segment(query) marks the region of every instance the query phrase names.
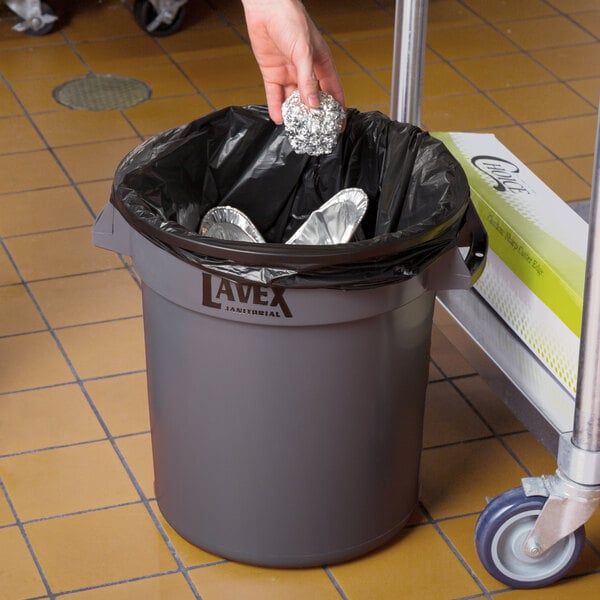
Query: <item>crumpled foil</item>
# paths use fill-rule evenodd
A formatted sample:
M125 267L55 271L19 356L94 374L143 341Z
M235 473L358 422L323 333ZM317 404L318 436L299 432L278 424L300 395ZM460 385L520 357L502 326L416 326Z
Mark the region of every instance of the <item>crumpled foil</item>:
M345 111L333 97L320 91L320 108L311 108L302 103L299 91L295 90L284 102L282 106L282 114L286 133L292 146L296 153L317 156L331 153L336 145L345 116Z
M291 245L330 245L349 242L357 229L367 210L368 198L365 192L359 188L346 188L336 194L318 209L312 212L306 221L285 243ZM244 213L231 206L218 206L208 211L202 220L199 231L202 235L227 240L266 243L256 227ZM220 273L239 276L264 284L268 284L277 279L295 274L296 271L283 269L234 265L216 265L211 268Z

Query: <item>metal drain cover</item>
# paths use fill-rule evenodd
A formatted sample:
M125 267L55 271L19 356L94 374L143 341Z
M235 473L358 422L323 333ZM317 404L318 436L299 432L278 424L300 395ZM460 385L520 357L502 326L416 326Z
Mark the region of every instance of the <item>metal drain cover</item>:
M93 111L104 111L117 110L129 108L148 100L151 96L152 90L146 83L132 78L112 75L89 75L82 78L65 82L54 89L53 96L57 102L74 109Z

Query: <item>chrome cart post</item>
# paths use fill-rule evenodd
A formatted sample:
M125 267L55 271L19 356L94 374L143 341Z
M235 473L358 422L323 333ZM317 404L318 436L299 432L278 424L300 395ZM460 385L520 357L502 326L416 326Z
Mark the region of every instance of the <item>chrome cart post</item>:
M577 391L572 442L576 448L592 453L600 453L600 272L600 240L596 240L596 235L600 235L600 106L599 106L592 189L585 286ZM600 471L596 471L596 483L600 483ZM600 454L594 457L600 469Z
M396 0L391 101L390 115L392 119L420 126L421 120L421 103L423 82L424 60L426 41L426 33L428 0Z
M600 113L599 109L591 199L591 214L588 241L577 390L572 431L562 434L559 439L556 474L537 477L523 478L521 487L510 490L492 500L482 512L476 525L475 542L480 559L488 571L500 581L517 588L533 588L548 585L560 579L573 567L581 552L585 538L584 526L600 504L600 279L597 271L600 266L600 241L595 239L600 229Z
M527 496L540 495L549 497L525 543L525 553L531 557L539 557L552 548L554 544L576 530L588 520L600 504L600 273L600 240L595 239L600 230L600 109L598 119L592 189L581 338L573 431L562 435L559 442L558 459L558 469L555 476L523 479L523 486Z
M508 491L492 500L480 515L475 532L475 543L480 560L492 576L515 588L536 588L555 582L566 574L577 560L585 539L584 524L600 505L600 273L600 241L595 239L600 233L600 114L599 110L593 178L578 382L573 421L565 423L544 419L540 405L551 397L563 404L572 405L572 399L534 359L520 342L473 291L455 300L453 295L440 296L441 305L463 330L456 334L449 330L452 339L509 406L549 449L558 450L556 474L549 476L524 478L521 486ZM392 94L390 116L395 119L420 126L423 64L426 36L427 2L423 0L396 0ZM464 304L470 306L465 313Z

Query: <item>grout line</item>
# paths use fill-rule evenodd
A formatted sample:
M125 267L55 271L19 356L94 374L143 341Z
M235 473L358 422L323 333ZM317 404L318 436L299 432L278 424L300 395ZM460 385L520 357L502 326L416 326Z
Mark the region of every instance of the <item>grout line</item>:
M195 91L204 99L214 111L215 107L193 82L183 70L178 63L175 62L168 51L159 43L158 39L142 31L142 36L151 40L156 46L179 71L190 84ZM61 32L68 45L86 67L91 74L95 72L80 53L75 42L71 40L66 33ZM135 272L134 268L125 260L124 255L117 254L119 258L139 288L142 288L142 282ZM139 129L135 125L125 110L118 111L136 134L141 143L146 138ZM85 204L93 215L97 216L95 212L91 207L75 181L69 175L69 179ZM121 3L130 13L132 18L134 18L131 7L122 0ZM152 93L152 88L147 84L150 89ZM189 94L190 98L193 95Z
M26 237L48 234L59 232L67 232L79 229L87 228L91 227L92 223L92 222L86 224L76 225L65 227L58 228L54 229L50 229L31 231L23 233L13 234L2 236L4 240L15 239ZM8 284L0 284L0 288ZM2 196L0 194L0 201L2 200ZM70 275L66 275L63 277L67 277ZM69 185L69 190L71 187Z
M484 416L471 401L468 397L455 383L455 378L447 380L456 392L467 404L491 432L490 437L484 437L467 440L463 440L458 443L463 444L492 439L496 439L524 471L528 476L532 476L531 472L517 454L506 442L505 438L529 432L526 428L516 431L503 434L498 433ZM424 450L429 450L454 446L458 444L455 443L448 443L424 448ZM443 374L445 372L438 366L438 367Z
M35 130L43 142L61 170L78 195L83 204L86 208L91 216L95 218L97 216L95 211L82 192L79 187L54 150L35 122L33 118L8 80L7 80L0 71L0 82L4 81L5 84L23 111L30 124ZM133 269L123 257L122 255L118 254L119 259L128 271L138 286L141 287L140 281L133 273ZM87 69L91 72L90 68L73 46L63 32L61 32L62 37L69 42L68 45ZM8 252L6 245L4 250ZM30 294L32 292L28 289Z
M227 564L231 563L232 561L225 559L221 559L214 561L197 565L193 565L187 568L188 571L198 570L220 565Z
M213 111L215 111L216 107L210 100L206 94L190 77L180 63L175 60L167 50L160 42L160 38L149 36L157 47L166 55L169 61L192 87L200 97L204 100ZM229 24L229 23L219 11L220 16ZM212 7L210 1L206 1L208 5ZM200 35L199 31L198 35Z
M113 434L114 439L118 441L118 440L127 439L131 438L136 437L146 436L151 434L151 430L149 429L147 430L146 430L130 432L122 434L115 435Z
M450 448L461 445L469 444L496 439L496 435L493 433L488 434L490 435L467 439L462 439L457 442L451 442L447 443L439 444L423 447L423 451L430 451L443 449Z
M501 435L485 417L477 407L465 393L456 385L455 380L449 380L448 384L449 383L457 394L462 398L465 402L486 426L493 436L494 437L502 436ZM523 429L516 432L509 432L512 434L517 433L521 433L528 430ZM497 399L499 402L500 400L498 397Z
M56 345L71 371L76 383L80 388L114 450L136 490L160 535L167 546L179 569L183 574L197 600L202 600L200 595L186 571L182 560L153 510L140 485L100 413L95 405L67 352L55 331L51 328L47 318L37 300L30 290L29 285L23 277L21 271L6 247L3 240L0 240L1 244L7 253L18 275L21 279L32 300L35 304L42 318L48 327Z
M20 282L16 284L6 284L8 285L33 284L42 283L64 279L76 278L77 277L88 276L116 271L129 270L126 265L117 267L113 267L92 271L88 271L77 273L67 273L63 275L56 275L51 277L39 278L31 278Z
M494 599L499 596L501 596L504 594L509 593L515 591L515 590L511 588L508 588L504 589L499 589L492 592L492 598Z
M0 478L0 489L4 495L15 521L16 526L19 530L38 572L50 600L54 600L55 596L53 594L47 578L44 572L41 564L35 552L22 522L19 517L11 498L1 477Z
M0 460L23 456L40 453L48 451L57 450L100 443L107 441L107 438L94 438L96 439L82 440L77 442L61 444L38 448L29 449L0 455Z
M586 538L586 542L587 544L596 555L600 557L600 547L599 547L590 540ZM600 567L599 569L596 571L600 571Z
M571 573L565 576L553 585L556 586L566 584L571 581L580 580L595 575L600 574L600 568L599 568L583 573ZM508 588L496 590L492 592L492 598L495 598L504 594L517 591L516 589L508 587ZM535 593L536 588L535 587L528 590L524 588L523 592ZM563 597L562 595L560 596L553 596L558 600ZM594 587L590 587L590 589L597 589L595 585Z
M469 512L461 514L435 518L431 517L435 523L442 523L454 521L461 519L473 517L478 517L482 511L476 511L474 512ZM429 521L421 523L416 523L408 527L422 526L425 525L430 525ZM419 501L419 507L424 509L424 505L422 501Z
M103 443L110 441L107 437L102 438L96 438L88 440L80 440L80 441L36 448L0 455L0 460L41 453L48 451L72 448L94 444ZM118 441L135 437L152 434L150 430L145 430L143 431L131 432L117 435L113 435L114 440Z
M55 331L61 331L73 329L93 326L112 323L117 323L121 322L128 321L138 320L143 318L143 314L137 314L135 315L131 315L113 318L114 319L106 319L97 321L93 321L75 324L59 326L52 329Z
M33 188L21 190L10 191L4 192L0 192L0 199L5 196L9 196L23 194L27 194L33 192L43 191L48 190L55 190L63 188L70 188L78 184L65 184L55 185L38 188ZM105 182L108 184L113 180L107 179L96 179L83 182L78 182L84 185L96 183L101 183Z
M592 542L593 541L587 540L587 542L594 552L599 556L600 556L600 546L597 545Z
M44 283L57 280L78 278L79 277L91 276L99 274L103 274L111 272L118 272L128 270L123 265L118 267L112 267L95 271L89 271L77 273L69 273L62 275L58 275L50 277L35 279L28 279L27 282L31 284ZM21 282L16 283L0 284L0 288L5 287L11 287L24 284ZM31 234L27 234L21 237L26 237L30 235L37 235L37 233L33 233ZM12 238L3 238L7 240ZM42 232L45 233L52 233L50 232Z
M17 332L12 334L0 335L0 340L44 333L51 331L56 332L80 328L120 322L126 321L130 321L143 318L143 314L138 314L134 315L131 315L96 321L91 321L53 327L49 327L46 329L39 329L28 331ZM20 286L24 284L16 284Z
M73 187L84 205L93 218L97 215L79 188L77 184L69 172L60 160L52 147L37 125L18 95L16 93L9 81L0 73L0 83L3 81L23 111L29 122L45 145L48 151L62 171L68 181ZM120 259L127 268L130 269L126 262L119 254ZM65 187L63 186L52 186L55 187ZM8 252L6 246L3 247ZM26 190L30 192L35 190Z
M0 397L16 394L27 393L69 386L78 385L76 380L69 381L53 384L21 389L4 391L0 391ZM83 378L79 381L83 383L107 380L133 375L143 374L147 373L145 369L141 370L126 371L118 373L113 373L105 375Z
M40 116L53 115L67 113L71 110L81 110L79 109L72 109L64 107L64 108L49 109L30 111L30 114L34 116ZM170 95L163 95L150 99L159 100L169 100L179 98L186 98L198 96L198 92L187 92ZM72 144L56 146L60 148L76 145L84 145L90 143L99 143L105 141L113 141L111 140L97 140L92 142L84 142L76 144ZM23 118L22 114L10 114L1 116L0 119ZM124 109L113 109L120 112L141 105L149 100L145 100L134 106ZM136 128L132 125L136 134L143 139L146 137L139 133ZM35 151L34 149L27 151L14 152L6 154L14 154ZM234 89L243 89L257 86L246 86L242 88L231 88ZM152 89L148 83L143 81L145 85ZM40 80L44 81L44 78L36 78L36 81ZM57 79L54 76L46 79ZM119 75L122 77L130 77L125 75ZM84 78L92 74L92 73L82 77ZM133 134L128 137L136 137Z
M91 223L83 225L76 225L64 227L60 227L55 229L43 230L25 233L16 234L3 236L3 240L16 239L41 235L48 235L57 233L78 231L79 230L87 230L91 228Z
M12 338L16 338L43 333L64 331L67 330L106 324L115 323L126 321L130 321L143 318L142 314L137 315L132 315L97 321L84 322L75 324L65 325L54 327L49 327L46 329L39 329L28 331L17 332L12 334L0 335L0 340L4 340Z
M454 377L449 376L445 376L443 379L437 380L435 381L448 381L452 383L455 379L467 377L473 377L477 375L476 372L475 374L467 375L462 375ZM112 375L104 377L95 378L95 380L99 380L112 377L122 376L122 374L114 374L116 375ZM480 595L472 596L467 597L469 598L481 598L483 597L488 598L490 597L489 593L484 596ZM127 437L135 435L141 435L141 433L137 434L127 434L127 436L113 436L113 439L117 439L120 437ZM54 595L54 597L66 595L74 592L65 592L67 593L62 593ZM91 381L89 380L80 380L78 377L77 381L81 383L85 384L86 381ZM149 578L155 576L147 576L149 577L140 578L132 580L127 580L130 581L134 581L140 579L144 579ZM115 584L106 584L106 586L97 586L100 587L107 587ZM343 594L339 588L338 590L344 599L345 598L346 598ZM210 566L212 565L202 565L202 566L196 567L194 568L200 568L203 566ZM366 71L368 75L370 71L368 71L363 68L363 71ZM78 184L73 183L73 186L77 189L76 185ZM72 385L72 383L68 383L70 384L59 384L62 385ZM453 516L455 517L451 517L448 519L459 518L455 516ZM505 590L500 592L497 593L499 594L504 592L509 590ZM218 563L211 563L214 564L222 564L222 562L217 562ZM171 573L177 573L181 571L179 571L174 571ZM443 520L440 519L439 521L435 521L435 524L436 523ZM494 433L494 437L497 437L497 434ZM440 369L440 372L444 373L442 369ZM198 90L198 93L200 94L202 93ZM478 91L480 93L484 93L479 90ZM143 371L139 371L139 373L143 373ZM328 570L326 567L326 572L327 574ZM487 426L487 423L484 419L484 421ZM196 89L198 89L195 85L194 87ZM90 398L87 400L91 402ZM513 433L509 435L513 435L516 433ZM88 589L93 589L91 588L85 588ZM331 582L335 584L336 582ZM223 562L227 562L228 561L223 561ZM191 569L186 569L189 570L193 570ZM57 386L53 386L51 387L55 387ZM75 591L79 591L81 590L77 590ZM350 56L349 53L348 56ZM1 393L0 396L2 395ZM143 503L143 498L142 501ZM329 577L329 572L328 575ZM158 576L160 575L155 575ZM331 575L330 578L331 580Z
M35 121L7 78L0 72L0 81L3 81L6 86L15 98L15 100L21 108L29 123L42 141L46 148L46 150L54 159L57 165L63 173L70 184L74 187L91 216L96 216L92 208L79 191L71 175L63 164L59 159L54 149L42 132ZM54 187L64 187L62 186L51 186ZM39 150L43 152L45 150ZM30 191L34 190L26 190Z
M579 11L575 11L572 13L568 13L563 11L552 3L546 0L542 0L545 4L555 10L558 14L553 16L561 16L565 18L580 29L592 37L593 37L596 42L600 41L600 37L593 32L594 31L589 30L582 25L571 16L573 14L585 14L589 12L596 12L588 10ZM588 44L592 42L586 42Z
M342 587L336 579L329 566L323 567L323 569L328 578L342 599L343 600L349 600L348 596L345 593Z
M148 580L170 575L178 574L179 570L172 570L158 573L111 582L104 583L99 585L75 589L63 592L56 593L55 598L60 598L67 597L72 594L96 590L101 590L124 584Z
M24 337L30 335L34 335L44 333L48 333L50 329L33 329L35 330L17 332L9 334L4 334L0 335L0 340L4 340L14 338L19 338ZM17 284L18 286L22 286L22 284Z
M486 587L447 535L443 531L439 525L437 520L434 519L422 502L419 502L419 507L431 525L434 527L438 534L446 544L451 551L481 590L484 598L491 600L490 594ZM478 595L473 596L469 596L469 598L482 597Z
M564 85L568 85L566 81L562 79L533 55L528 49L524 48L515 41L508 37L495 23L490 21L483 15L475 13L485 24L489 26L506 40L518 48L520 54L525 56L536 64L552 77L554 83L557 82ZM531 135L522 122L517 120L493 99L488 93L495 90L482 90L476 85L470 79L455 68L452 63L444 58L445 62L468 81L489 101L496 107L512 119L519 127L523 131ZM588 185L584 178L568 165L563 158L559 156L548 147L540 140L534 136L535 140L579 179ZM470 9L465 3L465 0L457 0L463 7ZM561 48L578 46L579 44L571 46L560 46ZM545 82L548 84L553 82Z
M431 357L430 358L431 363L442 373L444 379L454 379L474 377L478 375L477 371L472 371L467 373L463 373L456 375L451 375L446 372L441 366L440 362L435 359ZM444 339L447 340L444 334L440 330L440 334L443 335ZM470 367L470 363L468 366Z
M486 441L498 439L498 436L492 432L488 435L475 438L471 438L467 440L463 439L457 442L449 442L446 444L437 444L433 446L424 446L422 450L442 450L445 448L452 448L456 446L463 446L466 444L473 444L477 442L486 442ZM517 433L523 433L522 431Z
M151 506L150 500L145 494L141 486L124 456L115 439L110 432L108 427L99 412L82 381L78 377L78 381L83 392L98 420L105 432L112 446L123 466L150 517L170 552L178 567L178 571L182 573L195 596L197 600L202 600L200 595L193 582L187 573L185 566L175 547Z
M42 517L38 517L31 519L20 521L24 526L44 522L53 521L90 514L116 509L133 506L140 506L144 503L140 500L136 500L134 501L126 502L81 510Z
M54 155L53 150L57 149L60 150L79 147L131 140L141 136L135 130L129 135L119 135L115 137L99 139L90 139L84 142L71 142L51 145L44 136L41 140L46 144L46 148L33 148L9 152L1 152L0 156L15 156L50 150ZM67 111L54 111L43 113L32 113L36 116L45 114L46 115L62 114ZM16 117L17 118L25 118L30 122L34 120L34 117L28 114L29 117ZM6 117L0 117L0 119L14 120L15 116L8 116ZM37 133L42 136L41 130L36 127ZM69 179L71 184L75 184L74 180ZM51 186L54 187L64 187L64 184L59 186ZM21 191L31 191L29 190L18 190L17 193ZM66 169L62 169L66 172Z
M347 50L342 43L337 41L330 33L323 29L327 37L331 42L334 45L344 54L350 59L357 64L359 70L346 73L340 75L357 73L359 72L367 75L369 79L375 83L379 88L387 94L388 98L388 111L391 95L391 91L373 75L372 71L383 70L386 68L370 69L366 67Z
M65 382L59 383L43 386L41 386L30 388L20 389L16 390L0 391L0 397L9 395L27 393L44 390L51 389L73 385L76 385L75 381L69 381Z
M461 374L455 375L445 375L444 378L445 380L452 381L468 379L473 379L480 376L479 375L476 371L472 373Z
M142 369L140 370L127 371L119 373L113 373L105 375L99 376L90 377L81 379L82 383L98 381L108 380L121 377L133 375L146 374L146 369Z

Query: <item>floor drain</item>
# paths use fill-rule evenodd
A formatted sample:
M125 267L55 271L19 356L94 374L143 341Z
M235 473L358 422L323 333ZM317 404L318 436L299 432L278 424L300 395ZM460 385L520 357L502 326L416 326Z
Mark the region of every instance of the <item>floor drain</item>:
M128 77L109 75L88 75L86 77L66 82L54 89L53 94L56 101L73 109L95 111L106 111L130 108L149 99L151 95L151 88L144 82Z

